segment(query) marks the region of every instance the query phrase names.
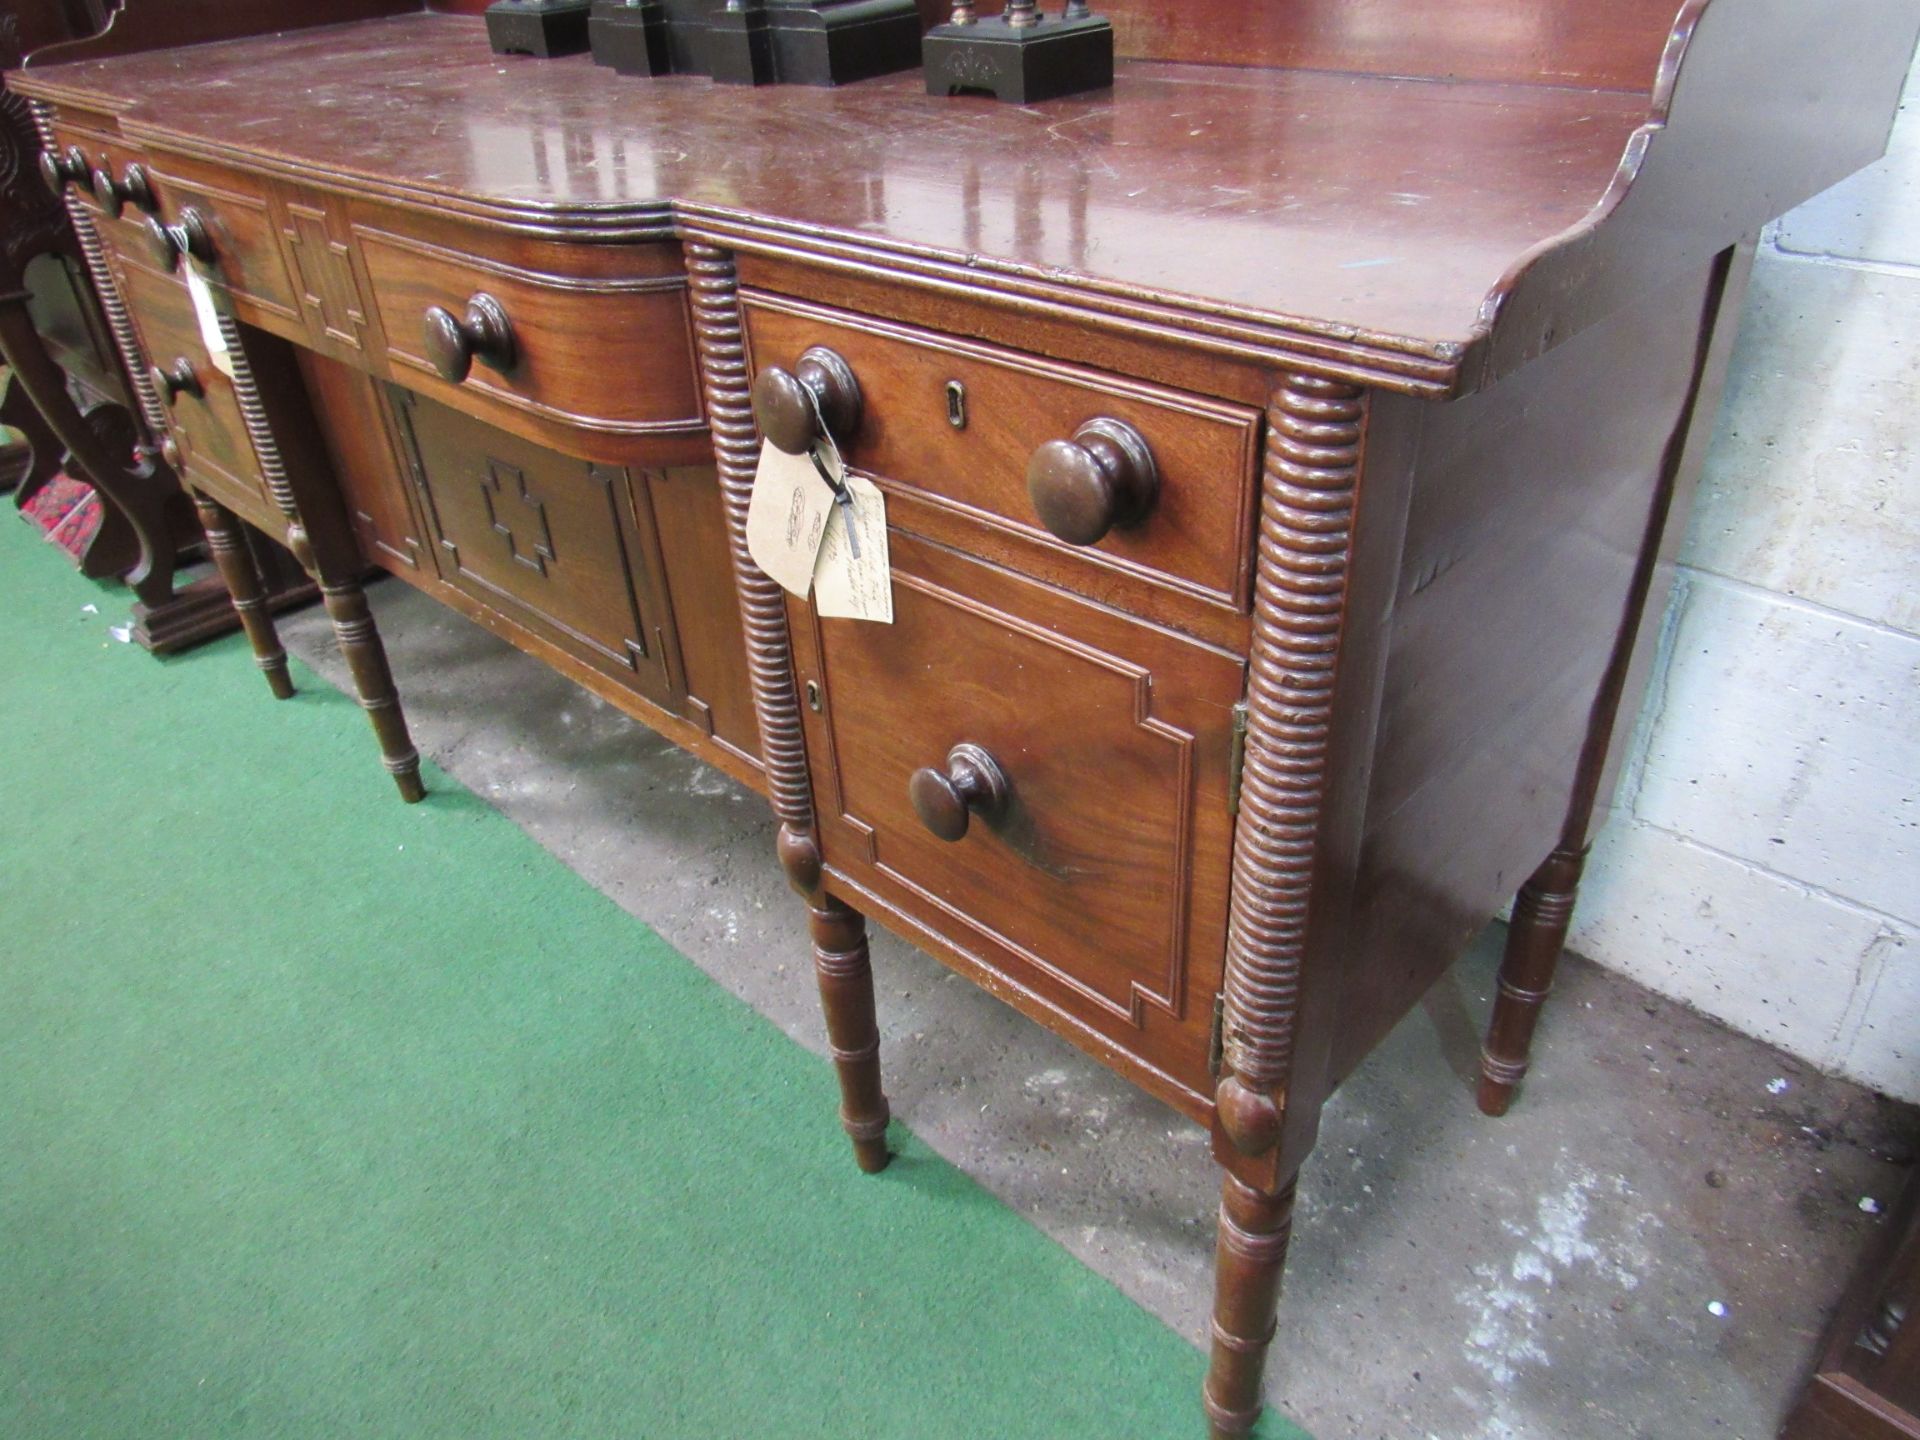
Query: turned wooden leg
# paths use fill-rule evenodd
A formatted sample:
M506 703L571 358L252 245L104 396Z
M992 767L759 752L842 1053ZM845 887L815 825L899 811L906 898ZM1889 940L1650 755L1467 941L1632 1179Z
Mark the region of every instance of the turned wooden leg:
M1478 1105L1488 1116L1504 1116L1528 1067L1531 1041L1543 1005L1549 994L1572 917L1586 851L1557 849L1525 884L1517 895L1499 974L1497 993L1482 1060Z
M350 669L361 706L366 710L381 748L386 768L394 777L401 796L408 804L420 801L426 793L419 774L420 758L411 740L387 657L361 586L356 580L329 580L323 577L320 585L323 602L333 624L339 647Z
M1211 1360L1202 1397L1214 1440L1250 1435L1262 1412L1262 1377L1268 1349L1274 1334L1283 1271L1290 1240L1296 1185L1290 1178L1277 1193L1265 1194L1228 1173L1224 1177L1216 1250L1216 1285L1211 1334Z
M875 999L864 916L835 899L822 895L809 904L816 973L833 1058L842 1094L841 1121L853 1144L856 1160L862 1172L877 1173L890 1161L885 1138L890 1112L881 1084Z
M226 587L260 669L265 673L271 691L277 699L289 699L294 693L286 655L266 606L263 582L238 519L224 505L196 491L192 498L207 539L208 549Z

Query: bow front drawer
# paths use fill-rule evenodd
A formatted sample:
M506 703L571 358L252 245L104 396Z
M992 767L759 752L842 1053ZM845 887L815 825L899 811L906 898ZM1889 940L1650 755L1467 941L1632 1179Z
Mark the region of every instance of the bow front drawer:
M356 218L352 233L368 274L393 379L465 412L554 447L616 463L670 464L710 460L695 360L686 278L677 247L666 244L607 246L524 242L439 228L429 236L413 217Z

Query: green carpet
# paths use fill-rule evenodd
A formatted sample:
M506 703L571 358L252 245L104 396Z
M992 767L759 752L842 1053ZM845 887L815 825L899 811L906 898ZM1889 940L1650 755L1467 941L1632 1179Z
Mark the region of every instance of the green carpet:
M1199 1353L903 1131L900 1160L882 1177L860 1176L835 1122L831 1073L441 772L419 808L397 802L357 707L296 664L299 699L275 704L235 638L163 664L107 635L126 594L93 588L10 518L0 524L0 708L8 729L0 776L0 1435L9 1440L254 1436L511 1437L1190 1437L1199 1435Z

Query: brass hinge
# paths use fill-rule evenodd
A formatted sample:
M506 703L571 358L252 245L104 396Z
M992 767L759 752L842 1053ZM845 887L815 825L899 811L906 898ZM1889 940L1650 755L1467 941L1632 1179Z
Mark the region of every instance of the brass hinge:
M1238 814L1241 797L1249 716L1248 702L1243 701L1236 704L1232 711L1229 772L1228 811L1231 816Z
M1215 996L1212 1017L1208 1053L1209 1074L1217 1077L1222 1073L1224 1062L1224 1032L1225 998L1223 992Z

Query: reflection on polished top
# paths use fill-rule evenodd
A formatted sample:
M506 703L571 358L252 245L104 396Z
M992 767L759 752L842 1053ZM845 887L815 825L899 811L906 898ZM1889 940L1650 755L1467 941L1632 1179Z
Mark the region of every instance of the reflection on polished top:
M665 234L675 215L776 233L793 249L841 246L910 263L916 256L1015 277L1060 280L1172 307L1449 362L1475 337L1485 300L1527 250L1579 224L1601 200L1650 104L1645 93L1146 63L1123 64L1114 91L1020 109L979 99L930 99L916 72L836 89L718 87L701 78L623 79L582 56L557 62L495 57L476 18L414 15L33 72L31 92L81 103L118 95L127 134L256 169L283 163L288 174L365 194L583 238Z

